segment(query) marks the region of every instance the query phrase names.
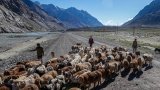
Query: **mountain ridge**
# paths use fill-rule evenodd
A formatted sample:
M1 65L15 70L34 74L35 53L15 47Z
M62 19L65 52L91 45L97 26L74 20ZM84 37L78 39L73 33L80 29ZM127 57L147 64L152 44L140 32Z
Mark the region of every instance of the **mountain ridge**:
M50 16L38 6L36 4L29 0L0 0L0 16L1 14L0 21L0 31L1 33L12 32L28 32L45 31L51 31L55 30L64 29L64 27L59 24L56 19Z
M150 4L144 7L133 19L123 24L123 26L135 26L139 27L148 26L159 26L160 24L160 0L153 0Z
M88 27L92 27L103 26L103 24L96 19L96 18L91 15L86 11L82 10L78 10L77 8L73 7L72 7L65 9L58 7L52 4L41 4L40 6L47 12L48 12L49 15L54 17L63 22L66 27L69 28L73 28Z

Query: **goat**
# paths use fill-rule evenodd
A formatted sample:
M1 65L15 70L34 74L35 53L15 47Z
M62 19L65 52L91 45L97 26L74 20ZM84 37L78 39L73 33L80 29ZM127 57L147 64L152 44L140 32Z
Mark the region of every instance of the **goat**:
M130 65L130 62L126 59L124 59L122 63L123 63L123 65L124 69L128 69Z
M42 66L38 66L36 69L36 73L37 73L41 76L47 72L47 70L44 65L40 65Z
M0 90L10 90L10 88L3 84L0 85Z
M84 62L86 63L82 63L76 64L76 68L75 66L76 70L76 71L80 71L84 69L91 70L92 69L92 65L88 62Z
M86 87L88 84L90 86L89 78L88 73L92 72L90 71L86 71L88 72L85 72L77 77L78 81L78 82L80 85L80 87Z
M149 54L144 54L143 57L145 61L145 65L147 63L150 65L148 66L152 66L153 55Z
M23 88L20 90L38 90L40 89L36 86L38 85L32 84L28 85L27 85Z
M42 79L44 83L47 83L54 78L56 78L57 74L58 75L56 71L53 70L53 71L48 72L41 76Z
M89 77L87 81L89 81L89 84L93 83L94 83L94 88L95 86L95 85L98 81L98 85L101 84L102 73L98 70L92 72L88 72L87 74ZM89 86L90 86L91 85L89 85Z

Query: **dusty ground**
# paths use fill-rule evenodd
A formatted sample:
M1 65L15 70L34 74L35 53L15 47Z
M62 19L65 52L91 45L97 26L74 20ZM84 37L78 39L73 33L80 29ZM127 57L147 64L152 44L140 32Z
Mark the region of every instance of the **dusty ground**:
M141 47L139 49L141 52L146 53L144 52L151 53L154 55L153 66L153 68L144 68L143 71L136 74L134 74L131 72L127 73L126 72L124 77L122 77L123 75L123 73L118 76L117 76L115 80L111 80L111 82L103 82L105 83L101 86L97 88L99 89L108 90L160 90L160 58L160 54L155 54L153 50L149 48L143 48L143 45L145 45L145 44L141 44ZM72 34L81 36L87 38L91 35L93 36L95 40L99 42L106 43L107 45L115 47L116 46L120 46L128 48L129 50L133 50L131 48L131 43L127 42L128 43L124 43L120 40L122 40L122 38L126 37L126 40L128 40L135 39L131 36L129 36L133 38L127 38L128 37L126 33L127 32L119 32L123 34L124 35L114 35L114 32L80 32L72 32ZM151 42L156 42L152 38ZM146 41L147 43L154 44L152 43ZM158 36L158 41L160 38L160 36ZM160 44L159 43L159 42L156 43ZM112 37L109 37L110 36Z
M72 32L68 33L52 33L38 34L38 36L34 34L25 34L26 37L16 38L15 37L10 40L9 39L11 38L5 38L12 36L12 34L8 34L4 35L5 34L0 35L0 42L4 42L2 43L0 43L0 57L1 61L0 62L1 72L6 68L10 67L15 64L16 61L31 60L36 58L35 56L35 52L29 52L28 50L35 48L36 42L41 43L45 50L45 56L43 60L46 61L50 59L50 52L53 51L57 54L55 55L58 56L66 54L70 49L71 45L76 44L74 43L80 42L84 44L82 45L88 45L88 34L85 34L84 36L83 32L75 33L70 33ZM156 54L153 63L153 68L144 68L143 71L136 74L134 74L130 72L127 75L127 72L124 76L123 73L118 75L115 80L112 80L104 82L102 85L92 90L95 90L142 90L160 90L160 59L159 61L160 55L158 54ZM94 46L98 46L101 45L106 44L112 47L117 46L123 46L128 47L127 45L111 40L110 39L94 37L94 38L96 41ZM149 53L153 53L153 51L149 50L152 51ZM6 47L10 47L8 48L6 50ZM16 35L14 34L14 36L18 36ZM20 34L20 36L24 36L22 35ZM95 34L91 33L92 34L94 35ZM2 36L3 38L3 39L1 38Z

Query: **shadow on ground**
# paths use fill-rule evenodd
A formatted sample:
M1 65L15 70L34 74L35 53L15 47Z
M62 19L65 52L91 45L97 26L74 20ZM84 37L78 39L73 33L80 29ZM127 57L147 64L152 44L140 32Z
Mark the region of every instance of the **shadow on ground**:
M153 68L153 66L147 66L144 71L145 71L149 70Z
M143 73L143 71L134 71L131 73L130 74L128 77L128 81L131 81L135 78L140 78L140 77Z
M106 87L111 83L115 81L115 78L119 75L115 74L112 78L107 78L101 85L97 86L96 87L91 89L92 90L100 90Z
M126 77L130 72L131 68L127 68L129 69L124 69L121 73L121 77Z

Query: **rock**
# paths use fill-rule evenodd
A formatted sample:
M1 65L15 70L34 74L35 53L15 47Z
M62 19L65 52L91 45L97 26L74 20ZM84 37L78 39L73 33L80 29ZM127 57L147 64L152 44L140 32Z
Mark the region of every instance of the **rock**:
M23 32L40 31L49 31L55 30L64 29L61 25L56 22L54 17L49 16L46 12L37 5L31 1L29 0L0 0L0 33L15 32Z

